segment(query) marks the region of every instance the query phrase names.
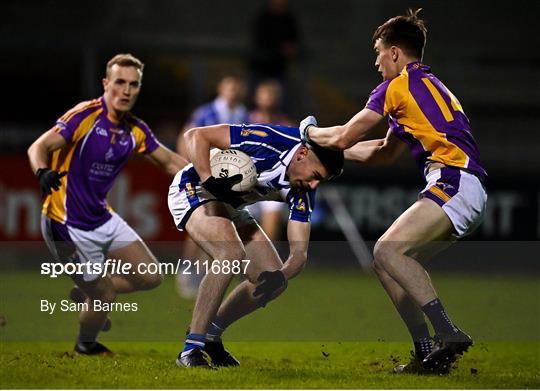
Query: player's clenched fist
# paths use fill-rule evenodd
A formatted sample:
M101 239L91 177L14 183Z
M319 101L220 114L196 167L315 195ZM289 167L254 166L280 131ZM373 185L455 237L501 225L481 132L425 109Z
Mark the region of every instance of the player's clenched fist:
M60 179L68 173L65 171L59 173L59 172L46 168L41 168L37 170L36 175L38 178L40 184L40 188L42 196L51 194L51 189L55 190L55 191L59 190L61 184Z
M287 285L287 281L284 275L280 270L276 270L271 272L267 271L261 273L258 278L259 283L256 288L253 294L254 297L259 297L263 307L270 301L274 293Z
M242 174L237 174L230 177L218 178L211 176L205 181L201 185L208 191L217 198L223 197L225 198L239 194L231 189L234 185L242 181L243 177Z
M301 135L301 139L303 143L307 143L311 142L308 131L309 127L313 126L317 126L317 121L315 117L310 115L301 121L299 127Z

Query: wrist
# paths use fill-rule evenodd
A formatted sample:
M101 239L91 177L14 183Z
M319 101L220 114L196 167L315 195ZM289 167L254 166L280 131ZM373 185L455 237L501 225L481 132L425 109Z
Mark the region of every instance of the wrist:
M39 178L45 173L49 171L50 171L50 169L46 167L41 167L43 168L38 168L35 173L35 176Z
M284 272L282 268L281 270L278 270L274 271L275 275L279 276L275 279L279 279L283 286L287 281L287 277Z
M311 124L309 125L307 125L305 129L305 138L307 143L312 143L312 140L309 134L310 127L311 128L315 126L316 125Z

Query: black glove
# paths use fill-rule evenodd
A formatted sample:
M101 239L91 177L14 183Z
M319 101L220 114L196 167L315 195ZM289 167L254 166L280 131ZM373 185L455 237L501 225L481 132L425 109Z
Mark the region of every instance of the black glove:
M40 185L41 195L44 196L51 194L51 189L55 190L55 191L59 190L61 184L60 179L67 174L67 171L61 172L60 173L56 171L52 170L48 168L41 168L37 170L36 175L38 178Z
M284 275L280 270L269 272L271 271L265 271L260 274L257 280L260 282L253 293L253 297L257 297L261 295L260 300L263 307L271 300L273 294L279 289L287 285L287 281Z
M246 194L246 192L237 192L232 190L232 186L242 181L244 175L240 174L237 174L230 177L218 178L211 176L205 181L201 185L208 191L218 199L226 202L231 201L238 197Z

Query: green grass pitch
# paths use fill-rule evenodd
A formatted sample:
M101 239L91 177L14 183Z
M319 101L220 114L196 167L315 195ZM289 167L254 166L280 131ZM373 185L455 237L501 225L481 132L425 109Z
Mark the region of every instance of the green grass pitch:
M411 347L406 330L375 278L352 269L341 271L306 271L290 283L288 291L278 300L232 326L225 335L226 344L242 363L241 367L213 371L179 369L174 364L193 305L191 301L182 300L174 293L174 278L167 278L162 286L153 291L122 296L121 301L139 303L139 312L112 313L113 329L99 339L117 353L113 358L76 356L71 352L77 329L77 314L68 312L50 315L40 312L39 299L58 301L65 298L72 283L65 277L52 280L33 272L0 272L0 312L7 322L0 330L0 388L159 388L200 389L261 388L265 389L314 388L353 389L394 388L467 388L471 389L500 388L540 388L540 331L539 280L534 276L432 275L440 296L456 322L475 338L475 344L459 362L457 368L448 376L394 375L391 370L396 363L406 361Z

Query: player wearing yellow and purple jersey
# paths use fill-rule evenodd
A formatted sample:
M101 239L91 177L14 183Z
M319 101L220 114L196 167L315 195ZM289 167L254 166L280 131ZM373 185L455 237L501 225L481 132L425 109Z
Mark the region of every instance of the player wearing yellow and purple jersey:
M449 371L450 366L472 343L472 339L455 326L439 300L426 271L418 261L426 259L435 252L435 243L444 247L448 242L472 232L481 222L485 211L487 196L483 184L487 174L480 163L477 145L472 135L469 121L456 97L421 61L426 40L426 28L415 12L409 11L406 16L396 16L378 27L373 36L373 43L377 58L375 64L385 80L371 94L365 108L344 125L318 129L315 118L311 116L303 120L300 126L304 139L324 147L345 150L345 158L356 162L382 165L392 163L407 145L426 179L426 186L415 203L399 217L377 242L374 251L374 270L409 330L415 345L415 356L410 363L396 367L395 372ZM385 139L361 141L372 127L384 118L388 117L389 129ZM430 320L435 332L433 345L425 317Z
M98 300L105 304L114 302L117 294L154 288L160 284L162 276L143 272L149 269L138 265L158 262L135 231L108 206L106 197L120 171L134 153L141 154L173 176L188 162L159 143L148 126L129 112L135 103L141 88L143 65L138 59L129 54L119 54L107 63L106 76L103 80L104 95L97 99L80 103L57 120L56 124L33 143L28 152L31 167L38 178L44 199L42 213L42 235L56 260L101 266L109 258L131 263L133 271L124 275L102 273L101 269L93 267L81 268L82 273L71 275L77 287L72 290L72 298L87 303L87 309L80 313L80 330L75 349L78 353L87 354L110 353L108 349L96 341L97 333L106 326L108 312L99 310L94 305Z
M66 141L66 145L52 152L50 170L67 173L66 179L60 183L59 190L47 195L44 201L42 213L53 221L88 231L96 228L111 219L113 213L107 205L106 196L113 185L116 178L132 153L150 154L158 148L159 144L147 124L130 113L126 113L122 121L116 121L109 114L105 98L102 97L94 100L80 103L57 120L54 131Z

